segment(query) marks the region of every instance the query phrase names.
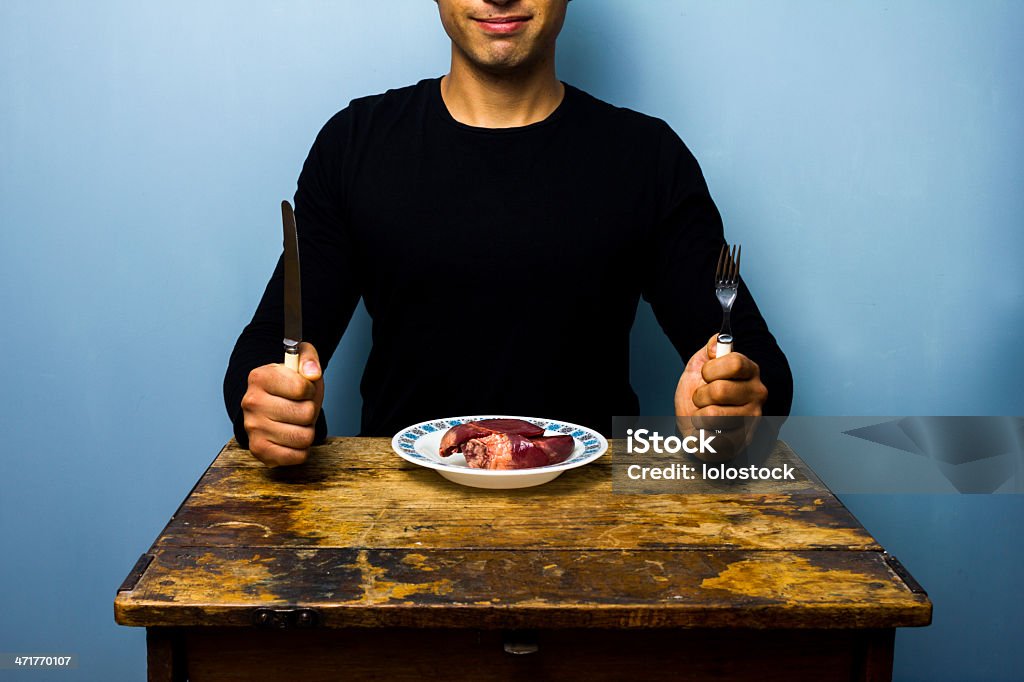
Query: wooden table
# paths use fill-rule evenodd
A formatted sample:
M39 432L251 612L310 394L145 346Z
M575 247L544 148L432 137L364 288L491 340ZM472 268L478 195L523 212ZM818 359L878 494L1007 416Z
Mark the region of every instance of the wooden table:
M924 591L785 445L778 444L771 458L799 467L809 478L769 494L625 495L611 492L612 454L541 487L516 491L491 491L460 487L393 455L388 439L338 438L319 448L306 466L268 470L232 443L225 447L121 586L114 603L117 623L147 628L149 680L567 680L694 679L883 680L891 677L895 627L928 625L932 606Z

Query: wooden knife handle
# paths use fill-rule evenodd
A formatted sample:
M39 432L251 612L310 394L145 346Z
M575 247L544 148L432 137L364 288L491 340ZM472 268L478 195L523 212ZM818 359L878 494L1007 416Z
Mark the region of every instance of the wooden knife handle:
M299 372L299 353L297 348L287 348L285 351L284 363L286 367L296 372Z

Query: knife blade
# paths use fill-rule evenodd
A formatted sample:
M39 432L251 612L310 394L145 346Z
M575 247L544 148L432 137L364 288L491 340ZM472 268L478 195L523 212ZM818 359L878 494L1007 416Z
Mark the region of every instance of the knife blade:
M284 235L284 252L283 256L284 278L284 337L283 342L285 354L284 364L294 371L298 371L299 352L298 347L302 339L302 316L300 267L297 228L294 214L291 204L286 200L281 203Z

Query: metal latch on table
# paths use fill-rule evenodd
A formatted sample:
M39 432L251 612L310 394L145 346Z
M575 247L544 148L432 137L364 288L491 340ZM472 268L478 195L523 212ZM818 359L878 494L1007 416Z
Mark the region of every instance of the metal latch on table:
M268 608L264 607L255 610L253 619L254 625L258 627L278 629L288 629L297 628L302 629L316 627L320 621L320 613L314 608Z
M928 596L923 587L919 584L896 557L884 551L882 555L886 563L900 579L902 579L912 593Z

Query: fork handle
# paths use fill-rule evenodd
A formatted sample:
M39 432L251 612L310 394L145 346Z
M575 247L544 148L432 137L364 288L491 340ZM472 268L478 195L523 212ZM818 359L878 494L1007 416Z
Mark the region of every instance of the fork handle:
M732 352L733 348L733 337L728 334L719 334L716 344L716 358L719 358Z

